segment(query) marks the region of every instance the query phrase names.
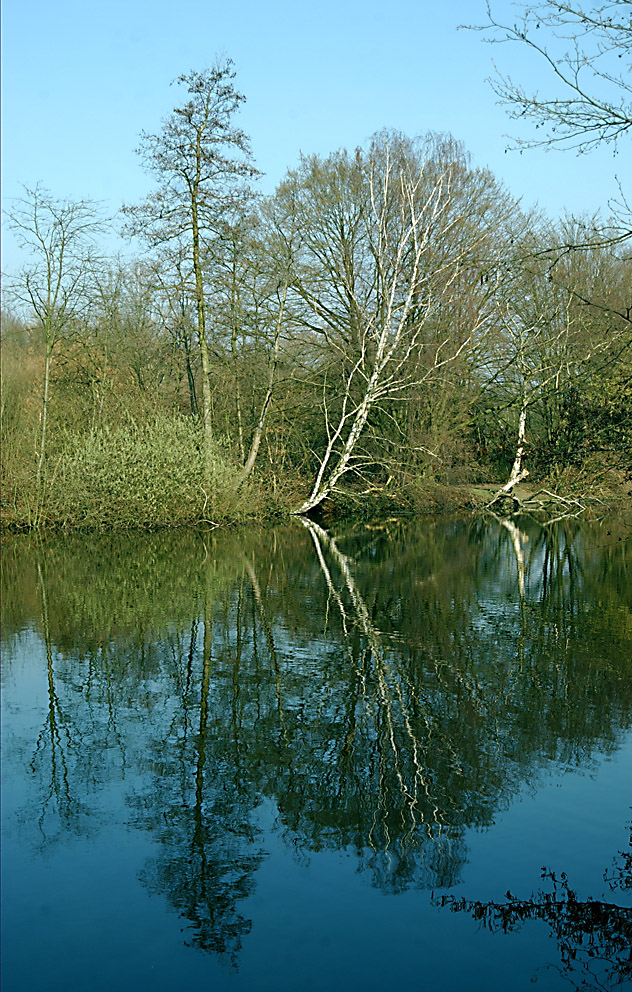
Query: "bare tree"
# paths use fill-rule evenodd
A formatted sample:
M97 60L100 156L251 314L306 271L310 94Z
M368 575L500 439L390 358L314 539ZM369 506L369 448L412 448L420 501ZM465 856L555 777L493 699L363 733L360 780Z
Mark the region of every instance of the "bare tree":
M513 120L529 120L540 133L532 137L513 136L513 145L518 149L539 147L577 150L581 153L589 152L602 145L611 145L616 152L632 127L632 85L629 80L632 52L632 0L612 0L591 5L579 0L542 0L512 4L520 15L512 24L498 20L487 0L487 24L467 27L486 33L491 43L516 43L530 50L548 71L545 96L531 90L497 69L490 83ZM557 258L565 252L593 248L596 244L611 245L627 241L632 235L632 211L628 192L618 179L619 195L610 202L612 216L606 226L601 222L586 233L583 241L544 246L542 252Z
M103 265L95 275L91 303L81 324L73 347L64 354L67 380L74 380L89 387L92 397L92 427L102 424L107 407L123 412L132 419L142 410L155 411L166 395L174 376L175 345L164 332L156 303L153 270L142 263Z
M598 440L584 434L576 451L569 448L581 425L581 409L600 383L600 389L616 369L625 368L625 357L632 343L629 318L616 307L626 290L625 266L614 251L600 247L566 255L552 263L536 249L530 256L529 248L541 241L574 241L568 223L552 227L533 228L516 248L515 258L505 266L495 288L496 332L489 336L485 354L479 370L483 383L482 394L499 415L505 430L515 431L514 460L506 485L499 489L490 505L509 499L516 510L519 504L512 490L529 475L528 462L553 469L557 451L566 464L584 460Z
M34 189L26 189L24 198L17 200L9 213L10 223L20 244L32 258L10 283L11 295L37 320L43 338L45 363L41 410L41 423L35 482L36 517L39 516L45 471L51 376L51 363L55 347L84 311L88 302L87 291L96 261L95 238L104 226L95 203L86 200L76 201L55 199L44 187L38 186Z
M480 284L480 258L490 231L499 218L480 224L479 206L462 195L467 168L461 151L450 139L430 140L420 146L398 135L378 134L368 152L339 153L324 161L316 157L304 160L300 169L290 175L277 194L278 228L292 231L293 272L290 311L312 356L305 361L321 384L324 436L311 491L295 512L303 515L324 501L345 474L362 465L357 446L373 413L388 399L403 397L412 386L427 382L481 339L486 330L487 311L482 307L471 326L441 330L440 310L456 291L463 269L470 267L470 279Z
M506 105L511 118L531 120L544 134L530 139L516 138L516 144L521 147L550 146L588 151L604 143L617 143L632 127L632 87L628 77L632 52L632 3L628 0L610 0L604 3L588 4L581 1L538 0L540 2L512 4L520 11L517 20L508 24L496 19L491 4L487 3L488 23L476 29L491 33L493 42L515 42L527 47L548 67L550 91L543 97L499 72L492 84L496 93Z
M569 338L573 329L573 316L569 298L562 302L548 300L542 303L532 291L524 306L517 303L517 296L512 300L498 299L499 345L497 384L509 387L518 409L518 419L515 456L508 480L494 497L490 506L512 496L513 489L530 475L525 463L527 448L527 422L530 409L538 400L550 384L559 389L559 383L568 373Z

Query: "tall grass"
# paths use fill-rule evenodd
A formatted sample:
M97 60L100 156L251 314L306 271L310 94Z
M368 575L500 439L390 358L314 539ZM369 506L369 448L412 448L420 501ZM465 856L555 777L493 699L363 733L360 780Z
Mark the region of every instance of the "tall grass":
M50 525L77 527L112 528L179 526L204 521L219 523L242 520L260 513L259 496L254 482L237 489L236 484L240 468L218 444L216 450L211 481L205 483L202 447L202 434L198 425L181 416L159 415L146 424L105 427L83 435L72 430L59 439L49 460L40 507L33 508L34 466L14 463L9 487L10 501L4 505L4 522L19 527Z

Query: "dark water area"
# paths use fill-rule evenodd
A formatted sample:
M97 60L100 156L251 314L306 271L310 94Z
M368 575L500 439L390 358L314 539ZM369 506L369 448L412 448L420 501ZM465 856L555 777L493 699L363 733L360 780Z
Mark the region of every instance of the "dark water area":
M2 992L200 988L222 990L386 990L400 985L447 990L618 989L632 988L632 542L616 521L598 524L452 519L341 528L329 532L299 523L238 533L200 532L6 539L2 548Z

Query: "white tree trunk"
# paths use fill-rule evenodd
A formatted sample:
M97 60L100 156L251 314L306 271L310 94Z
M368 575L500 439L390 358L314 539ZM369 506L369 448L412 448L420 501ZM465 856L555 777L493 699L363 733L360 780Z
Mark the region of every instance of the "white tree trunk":
M515 458L508 482L502 488L499 492L506 493L510 493L517 484L529 475L529 471L523 467L522 462L524 457L526 441L527 404L523 398L523 403L519 419L518 441Z

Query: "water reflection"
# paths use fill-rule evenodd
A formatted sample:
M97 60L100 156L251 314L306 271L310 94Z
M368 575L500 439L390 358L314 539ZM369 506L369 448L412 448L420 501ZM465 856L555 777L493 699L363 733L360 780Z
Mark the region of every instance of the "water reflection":
M259 810L264 799L296 854L346 849L382 891L449 888L459 881L467 856L467 829L489 826L525 782L532 782L551 759L573 765L614 747L631 723L632 689L627 667L632 639L627 546L599 528L564 520L546 528L534 522L473 521L412 524L399 521L332 535L313 522L241 535L186 533L8 543L3 573L3 640L7 678L25 633L35 629L45 648L46 715L40 733L31 742L28 766L33 786L22 823L47 843L94 825L99 794L118 783L126 796L130 822L154 844L141 878L150 893L160 893L186 922L186 940L235 961L251 923L244 907L267 851ZM491 926L513 926L531 913L548 920L563 943L578 905L565 881L549 875L555 893L501 903L451 902Z
M555 968L577 989L598 991L625 987L632 979L632 910L613 903L590 898L582 900L571 887L567 875L543 868L541 876L548 886L527 899L521 899L508 891L503 902L486 902L455 898L449 895L437 898L437 904L458 913L465 912L493 933L518 932L527 922L536 920L546 924L558 947L559 964L547 966ZM632 885L632 829L630 835L630 852L619 852L610 869L604 872L604 879L612 891L630 889Z

